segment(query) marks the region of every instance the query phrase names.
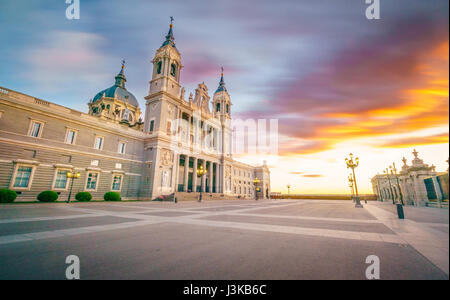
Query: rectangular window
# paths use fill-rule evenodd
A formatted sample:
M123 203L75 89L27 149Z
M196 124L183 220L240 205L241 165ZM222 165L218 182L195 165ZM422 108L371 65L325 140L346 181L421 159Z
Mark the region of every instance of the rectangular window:
M96 190L98 178L98 173L95 173L92 172L88 173L88 174L86 186L86 190Z
M103 146L103 137L96 137L95 139L94 148L98 150L101 150Z
M112 189L114 191L119 191L121 190L122 176L123 175L115 175L113 176Z
M66 141L64 141L68 144L74 144L75 142L76 131L72 130L69 129L67 132L66 137Z
M154 128L154 125L155 121L153 120L151 120L150 125L149 131L152 132L153 132Z
M43 124L41 122L33 121L32 121L29 135L37 138L41 136Z
M118 151L118 153L123 154L125 154L125 151L126 143L122 142L119 142Z
M56 176L54 185L54 189L66 189L68 180L67 181L67 176L68 170L58 170L56 174Z
M32 167L24 166L19 166L16 174L13 187L22 188L28 188L30 183L30 180L33 168Z

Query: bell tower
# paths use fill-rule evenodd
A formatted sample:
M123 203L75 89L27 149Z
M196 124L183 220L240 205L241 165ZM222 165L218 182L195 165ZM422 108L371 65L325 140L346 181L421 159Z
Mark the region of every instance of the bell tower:
M222 66L221 71L221 76L218 88L217 89L214 94L213 99L213 109L214 115L219 117L223 123L227 119L231 119L231 103L230 96L225 86L223 68Z
M172 16L169 30L161 47L156 52L152 61L153 67L152 78L150 82L149 96L159 92L166 92L175 97L178 97L180 89L180 71L183 66L181 64L181 56L175 45L173 31L173 18Z
M223 68L222 66L221 71L221 76L218 87L214 94L212 104L213 102L213 110L214 116L220 120L222 128L222 150L223 156L228 158L232 158L232 139L231 116L231 104L230 96L225 86Z

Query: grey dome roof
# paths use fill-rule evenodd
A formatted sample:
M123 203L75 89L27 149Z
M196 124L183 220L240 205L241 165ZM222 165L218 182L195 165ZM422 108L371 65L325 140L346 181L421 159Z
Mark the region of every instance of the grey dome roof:
M122 68L119 74L115 78L116 81L114 85L106 89L101 91L93 98L93 103L99 100L103 97L107 97L116 99L125 103L127 103L136 107L139 107L139 104L135 96L125 88L125 84L126 80L124 73L124 65L122 65Z

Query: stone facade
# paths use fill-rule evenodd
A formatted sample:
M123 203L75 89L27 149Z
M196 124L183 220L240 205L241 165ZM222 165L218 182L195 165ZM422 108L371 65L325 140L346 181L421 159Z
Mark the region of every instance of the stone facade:
M381 175L379 174L373 177L371 181L374 193L377 195L379 201L398 203L402 202L407 205L424 206L430 206L430 202L433 202L434 199L430 199L430 186L427 189L426 180L430 180L434 184L433 188L440 197L436 199L442 201L447 200L441 195L448 195L448 192L438 192L442 190L443 184L439 184L438 179L439 174L436 171L434 166L430 166L424 163L422 159L420 159L416 150L413 151L414 158L411 165L408 165L406 158L403 158L403 165L399 174L394 174L397 172L390 172L387 170Z
M157 51L153 60L153 71L146 103L144 121L140 117L140 108L134 97L125 87L124 65L117 76L115 85L99 93L90 101L88 114L77 111L5 88L0 87L0 188L11 188L19 193L17 201L35 200L38 193L45 190L56 190L60 195L59 200L66 200L71 186L70 179L64 179L67 172L80 172L81 177L73 181L73 194L82 191L90 191L95 199L102 199L105 192L113 190L120 192L123 199L151 200L163 195L201 191L224 196L254 198L256 193L253 181L256 177L261 178L259 198L268 198L270 194L270 172L266 165L255 167L234 160L232 152L231 101L222 76L211 103L206 84L200 83L194 93L185 100L185 90L180 84L181 56L175 45L171 26L165 42ZM201 177L195 176L200 167L208 171L206 175Z

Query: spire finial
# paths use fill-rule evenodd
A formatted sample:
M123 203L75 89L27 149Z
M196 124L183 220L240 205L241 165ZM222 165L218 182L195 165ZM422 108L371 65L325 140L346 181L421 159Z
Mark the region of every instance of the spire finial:
M125 63L125 59L122 59L121 69L120 72L116 75L115 80L116 80L115 85L119 86L123 88L125 88L125 84L126 80L124 73Z
M415 158L418 158L418 151L417 153L416 149L414 149L413 152L412 152Z
M161 47L162 47L169 44L170 45L173 47L175 47L174 39L175 41L175 39L173 35L173 23L174 19L171 15L170 18L170 28L168 33L165 38L167 39L164 42Z
M222 65L221 70L221 76L218 89L217 88L216 93L222 91L227 91L225 87L224 76L223 78L224 74L224 69Z

